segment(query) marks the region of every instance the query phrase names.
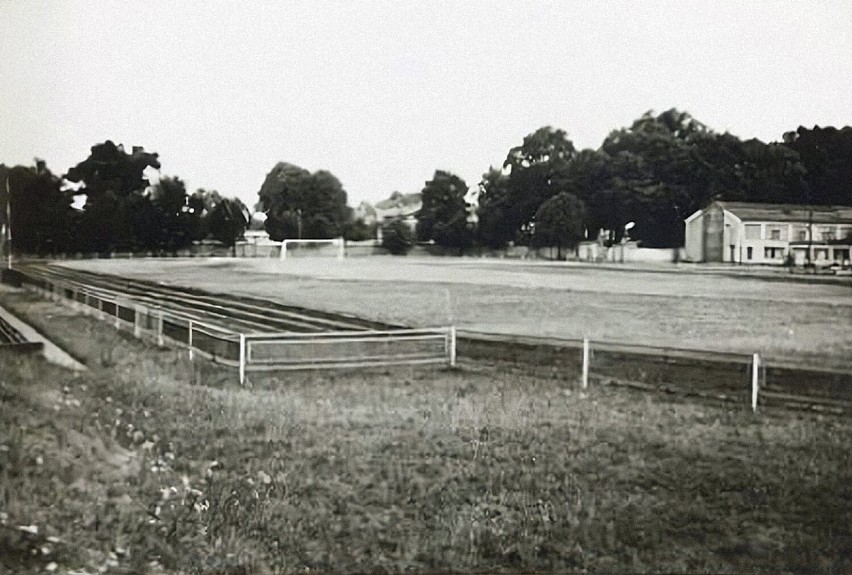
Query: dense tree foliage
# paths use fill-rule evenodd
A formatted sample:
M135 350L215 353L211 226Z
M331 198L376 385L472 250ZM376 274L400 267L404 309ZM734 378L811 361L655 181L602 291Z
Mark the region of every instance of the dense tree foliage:
M382 225L382 247L394 255L405 255L410 251L414 244L414 234L408 224L400 219L394 219Z
M573 193L585 206L585 225L592 239L603 229L606 243L620 242L629 221L635 224L629 235L649 247L675 247L683 244L684 218L715 200L802 204L852 204L852 192L847 184L852 178L852 128L801 129L784 135L784 142L765 143L755 139L743 141L729 133L717 134L685 112L672 109L656 115L649 111L627 127L612 131L597 150L575 151L564 132L546 126L526 137L522 145L511 149L502 170L491 169L482 178L477 239L483 246L498 247L512 241L526 242L538 209L550 198L561 193Z
M37 159L35 167L16 166L11 168L0 166L0 207L3 211L0 220L6 224L7 206L11 219L11 233L14 251L40 254L52 254L64 251L68 243L71 208L71 195L61 191L61 180L51 173L43 161Z
M433 241L442 247L453 248L463 251L472 244L473 234L468 224L465 197L468 191L467 185L460 177L445 171L439 170L434 173L432 180L427 181L422 191L422 206L417 217L416 234L419 241Z
M245 225L229 219L248 220L247 210L241 202L232 199L234 218L213 216L213 208L224 201L217 192L208 193L202 190L188 198L184 182L178 177L163 176L155 179L153 185L148 179L149 169L157 175L160 165L157 154L147 153L140 147L134 147L132 153L125 153L123 146L107 142L92 146L90 156L70 169L63 180L53 175L40 160L35 167L16 166L12 168L0 167L0 178L3 182L0 200L5 220L5 184L8 175L13 225L13 247L17 252L46 254L61 253L109 253L115 251L174 252L208 236L213 230L229 246L242 235ZM72 209L74 196L85 197L83 209ZM210 227L211 218L217 225Z
M544 202L536 213L534 223L533 245L537 247L552 246L557 247L557 257L561 260L564 248L575 248L585 236L585 204L573 194L566 192L562 192Z
M462 251L474 243L494 249L513 243L569 247L578 236L577 214L581 214L586 237L594 240L603 229L606 244L622 242L627 224L633 222L630 237L649 247L675 247L684 244L684 218L714 200L826 205L852 205L852 127L802 127L784 134L782 141L766 143L756 139L742 140L730 133L716 133L685 112L673 109L657 114L646 112L629 126L611 131L598 149L576 150L565 131L546 126L527 135L518 146L511 148L501 166L487 170L480 182L476 218L469 218L465 182L449 172L437 171L422 191L422 205L416 230L419 239ZM40 160L33 166L0 167L0 222L5 219L5 202L11 202L14 250L33 253L138 251L151 252L175 251L210 236L232 246L248 225L248 211L239 200L225 200L215 191L199 190L188 197L185 184L178 177L147 178L161 167L158 155L134 146L130 152L108 140L92 147L88 157L68 170L63 179L54 176ZM346 237L353 240L373 237L374 228L353 219L341 181L327 171L311 172L289 163L279 163L268 173L259 192L258 211L265 212L263 225L273 239ZM86 198L82 211L71 207L74 196ZM565 235L555 228L566 225Z
M352 217L352 210L347 205L347 195L338 179L328 171L321 170L313 173L292 164L280 162L268 174L259 192L259 208L267 214L266 229L272 240L279 241L290 238L323 239L337 237L343 235Z
M233 247L240 238L242 238L250 220L251 215L247 207L237 198L230 199L226 198L218 202L213 208L209 215L209 227L212 237L227 247Z

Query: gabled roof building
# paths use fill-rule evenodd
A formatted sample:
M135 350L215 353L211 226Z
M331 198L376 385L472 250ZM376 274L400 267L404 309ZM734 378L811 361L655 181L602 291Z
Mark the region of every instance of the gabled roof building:
M848 264L852 239L852 206L816 206L716 201L689 216L685 221L685 244L686 258L694 262L726 262L783 265L786 261L801 265L809 261L819 265Z

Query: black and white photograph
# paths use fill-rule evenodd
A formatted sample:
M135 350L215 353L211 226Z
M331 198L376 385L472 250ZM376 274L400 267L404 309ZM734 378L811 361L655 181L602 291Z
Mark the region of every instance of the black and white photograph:
M439 574L852 574L852 2L848 0L146 0L0 0L0 574L94 575Z

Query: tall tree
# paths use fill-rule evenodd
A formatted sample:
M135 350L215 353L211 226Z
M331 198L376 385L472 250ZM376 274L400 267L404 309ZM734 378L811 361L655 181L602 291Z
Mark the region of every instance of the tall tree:
M339 180L330 172L322 170L312 173L296 165L280 162L268 174L259 192L259 207L267 214L266 229L272 240L279 241L290 238L324 239L343 235L352 216L352 210L347 205L347 195Z
M8 201L11 220L12 249L18 253L52 254L66 250L71 212L71 196L61 190L61 182L47 167L44 161L36 159L36 165L32 167L18 166L8 169L3 166L3 173L0 179L0 206L3 212L2 221L6 220L6 205ZM6 184L8 180L10 194L6 197Z
M129 249L149 242L149 237L133 237L132 230L137 229L131 221L144 201L140 199L149 183L144 173L148 167L159 169L160 164L157 153L146 153L142 147L133 147L131 154L126 153L123 146L109 141L92 146L90 156L70 169L64 177L70 182L83 183L85 187L78 193L84 193L87 197L83 215L75 228L75 243L84 251L111 251L115 249Z
M537 247L557 247L557 257L561 260L564 248L575 248L585 236L585 207L582 201L574 195L567 192L563 192L544 202L536 212L534 224L533 245Z
M440 246L458 249L462 252L472 244L473 232L468 224L465 197L468 191L466 183L456 175L438 169L434 174L432 180L427 181L422 191L422 206L417 218L416 233L419 241L433 241Z
M811 129L800 127L794 132L789 132L784 135L784 144L798 154L806 173L804 179L807 186L806 194L808 202L820 205L852 205L852 137L852 127L848 126L841 128L815 126Z
M500 170L492 167L483 176L479 184L480 192L479 196L478 219L476 230L477 238L483 245L493 248L501 248L514 239L517 231L515 221L511 213L511 204L508 177Z
M236 198L225 198L214 207L209 216L209 226L212 237L227 247L234 247L237 241L242 238L250 219L250 212L243 202Z
M161 217L160 232L162 247L172 251L189 246L193 239L193 212L190 212L185 184L179 177L161 177L158 184L153 187L152 201Z
M544 201L565 190L560 187L563 180L562 175L576 152L574 146L564 131L545 126L525 137L521 145L510 150L502 168L508 172L509 206L505 215L515 230L526 229L537 211Z

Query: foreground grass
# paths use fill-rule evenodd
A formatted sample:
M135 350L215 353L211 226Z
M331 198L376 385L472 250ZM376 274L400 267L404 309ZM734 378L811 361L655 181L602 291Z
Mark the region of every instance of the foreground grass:
M298 374L254 380L253 388L237 388L234 374L117 335L111 327L20 294L4 294L0 302L26 313L93 369L77 376L33 358L0 356L0 571L29 572L49 567L80 572L176 572L412 571L772 572L852 572L852 425L846 420L779 411L753 414L730 407L673 402L620 389L599 388L582 395L564 378L531 378L511 367Z

